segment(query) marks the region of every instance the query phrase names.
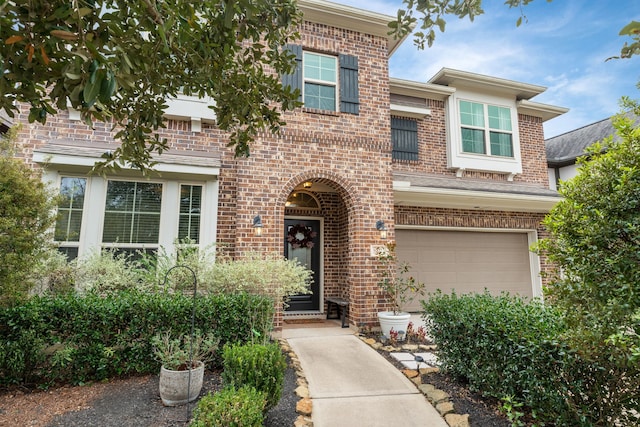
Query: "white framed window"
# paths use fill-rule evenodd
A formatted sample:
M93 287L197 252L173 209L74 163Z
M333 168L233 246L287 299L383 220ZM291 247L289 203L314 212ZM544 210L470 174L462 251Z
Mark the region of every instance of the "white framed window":
M459 100L459 106L461 133L462 151L466 153L487 154L494 156L513 157L513 140L510 108L463 100Z
M337 57L304 51L303 56L303 77L304 81L303 94L304 103L306 107L322 110L333 111L337 111L338 64Z
M215 222L217 199L217 181L193 182L183 182L168 180L154 181L122 178L114 179L95 176L79 177L62 173L48 172L48 181L56 181L61 195L57 210L58 216L55 226L54 239L60 251L71 260L97 249L109 249L135 257L138 252L156 253L161 246L169 253L184 247L202 247L215 242L215 231L205 228L212 225L202 214L209 211ZM184 241L190 243L185 246Z
M60 180L60 188L58 208L58 214L54 231L54 240L58 245L60 252L64 253L68 259L75 259L78 255L81 229L84 210L84 204L87 188L87 178L82 177L62 176Z
M513 98L474 92L461 88L448 98L446 105L447 113L447 157L448 167L457 171L460 177L465 170L473 170L509 174L509 181L516 175L522 173L521 157L516 100Z

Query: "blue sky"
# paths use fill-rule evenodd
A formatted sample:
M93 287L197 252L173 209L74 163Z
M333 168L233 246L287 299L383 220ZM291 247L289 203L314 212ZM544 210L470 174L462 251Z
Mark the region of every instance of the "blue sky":
M609 57L619 54L625 39L618 35L620 29L633 20L640 21L640 0L555 0L550 3L545 0L537 0L522 9L528 20L519 27L515 25L520 13L520 9L510 9L500 0L484 0L485 14L477 17L473 23L453 17L448 18L445 33L438 33L433 47L418 51L409 37L394 54L390 63L390 75L394 77L425 82L443 67L451 68L545 86L547 91L531 100L569 108L569 112L545 123L545 137L551 137L606 118L618 112L620 96L627 95L636 99L640 98L640 92L636 86L640 79L640 56L631 59L604 61ZM339 3L377 12L394 15L401 4L400 0L332 0Z

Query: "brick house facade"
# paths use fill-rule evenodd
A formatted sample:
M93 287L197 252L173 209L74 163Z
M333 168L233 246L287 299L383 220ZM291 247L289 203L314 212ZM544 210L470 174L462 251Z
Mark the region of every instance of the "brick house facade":
M287 124L281 135L261 134L252 146L249 158L234 158L224 135L214 125L215 118L191 109L198 100L182 99L171 107L167 126L160 134L168 139L172 149L159 157L158 174L146 180L131 170L106 178L86 175L91 163L112 146L114 137L108 126L98 123L92 130L76 119L73 110L50 118L45 126L27 123L26 111L15 121L25 123L19 135L25 161L46 166L45 179L77 197L78 205L62 207L67 229L77 228L75 235L56 230L58 240L71 256L80 256L95 247L117 247L123 250L172 248L176 239L196 233L200 244L224 243L236 259L258 249L316 262L315 298L298 300L287 313L278 312L277 327L285 316L321 316L326 310L324 298L337 295L350 301L349 323L356 326L376 325L376 313L385 307L377 284L375 248L384 243L375 223L381 219L388 230L387 240L397 240L399 256L413 263L419 279L429 283L432 276L442 277L434 284L447 290L459 287L460 279L446 280L475 268L466 241L476 240L475 253L495 253L495 259L512 250L499 248L507 235L515 238L524 263L525 282L503 288L533 296L542 294L540 272L546 270L546 260L529 253L526 247L544 234L539 221L559 197L549 189L542 123L567 110L529 101L545 88L446 68L428 82L412 82L389 78L388 59L401 41L386 36L391 17L318 0L300 0L305 19L297 46L290 47L300 54L300 75L287 76L305 92L305 106L283 116ZM123 192L140 195L143 204L129 209L159 231L144 236L128 234L126 240L108 222L123 217L113 202ZM295 248L287 244L287 233L300 225L317 229L314 249ZM461 106L474 108L475 117L486 117L486 124L474 123L468 131L459 116ZM423 261L436 253L447 257L448 272ZM474 137L472 151L461 146L460 129ZM253 218L259 215L264 228L261 236L254 235ZM491 272L504 263L481 260ZM445 251L434 236L445 242L461 241ZM465 287L482 291L482 285L474 282ZM499 113L497 131L489 122ZM489 236L497 240L483 247ZM508 150L495 156L492 150Z

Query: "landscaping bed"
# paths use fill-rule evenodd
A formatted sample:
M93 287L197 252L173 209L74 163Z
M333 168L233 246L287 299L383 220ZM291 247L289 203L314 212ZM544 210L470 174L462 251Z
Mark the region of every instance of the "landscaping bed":
M167 407L163 406L158 393L158 375L146 375L144 376L111 380L107 382L93 383L80 386L66 386L49 390L31 390L24 388L14 388L0 391L0 426L63 427L81 427L93 425L104 427L182 427L188 425L186 405L175 407ZM290 364L285 373L283 393L279 403L267 413L264 425L268 427L292 426L297 417L296 404L299 398L295 395L296 375ZM221 389L221 371L207 371L200 397ZM195 401L188 406L192 411L196 405Z

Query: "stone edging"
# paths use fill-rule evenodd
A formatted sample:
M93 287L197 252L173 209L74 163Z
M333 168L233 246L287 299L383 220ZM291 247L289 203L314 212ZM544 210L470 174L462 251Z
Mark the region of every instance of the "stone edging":
M449 396L445 391L441 390L430 384L422 384L422 374L426 374L440 371L436 368L420 368L420 376L415 369L403 369L401 371L420 391L444 419L450 427L469 427L469 414L456 414L453 403L450 401ZM398 352L409 351L408 348L385 346L374 339L363 336L358 337L375 350L379 349L389 352ZM429 351L434 350L436 346L425 346ZM418 348L417 344L416 346L412 346L412 350L415 351L414 347Z
M296 395L300 398L296 405L296 411L299 415L294 424L294 427L313 427L312 416L312 401L309 396L308 383L305 375L300 365L299 359L288 343L285 339L279 339L279 342L282 349L289 357L297 377L297 387L295 391Z

